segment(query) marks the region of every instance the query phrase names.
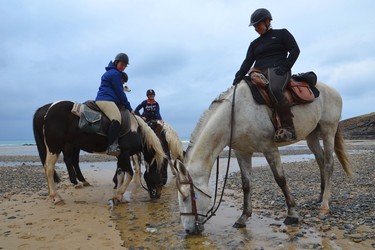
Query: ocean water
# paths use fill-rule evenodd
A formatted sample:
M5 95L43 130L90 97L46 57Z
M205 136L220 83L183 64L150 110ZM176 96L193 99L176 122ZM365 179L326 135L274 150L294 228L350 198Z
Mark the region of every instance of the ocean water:
M7 156L5 155L13 156L17 155L28 156L38 156L38 153L36 145L34 140L11 140L13 141L7 140L2 140L4 141L0 141L0 156ZM306 142L305 141L301 141L299 142L288 146L282 147L281 146L280 150L293 150L307 148ZM183 145L183 148L186 149L189 143L188 139L183 138L181 141ZM228 150L229 148L227 147L223 150ZM86 152L81 152L84 153Z

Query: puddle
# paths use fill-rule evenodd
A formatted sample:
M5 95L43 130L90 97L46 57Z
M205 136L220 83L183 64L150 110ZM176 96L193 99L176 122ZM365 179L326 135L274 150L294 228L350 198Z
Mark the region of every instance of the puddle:
M210 219L205 225L205 230L203 234L199 236L192 236L186 234L180 222L179 209L177 198L177 191L175 187L175 179L169 171L169 180L163 191L162 197L158 200L154 201L150 201L147 192L138 184L133 181L125 195L125 202L114 208L111 213L112 218L116 221L117 227L124 242L124 246L133 249L253 249L290 249L313 248L315 244L322 247L322 240L319 233L310 227L302 231L297 227L286 226L280 221L264 217L258 216L255 209L252 217L248 220L246 229L236 229L232 227L233 224L240 215L241 211L234 207L235 202L228 196L224 195L224 199L215 216ZM222 162L223 169L220 170L221 176L225 173L225 164ZM210 181L213 188L213 177ZM235 159L232 165L236 165ZM214 176L215 172L214 170L211 175Z

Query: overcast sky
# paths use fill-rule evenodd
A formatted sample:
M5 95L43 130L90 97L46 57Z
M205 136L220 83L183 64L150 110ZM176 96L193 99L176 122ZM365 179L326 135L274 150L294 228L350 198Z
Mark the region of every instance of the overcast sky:
M175 128L181 138L188 138L198 120L214 98L231 86L235 74L244 59L249 43L258 36L252 27L248 27L250 16L255 9L262 7L269 9L273 16L272 28L286 28L293 34L299 45L301 53L293 69L293 74L313 70L318 75L318 79L337 89L342 95L344 103L342 119L374 112L375 98L375 34L373 26L375 22L375 0L358 1L346 0L285 1L215 0L106 0L66 1L44 0L0 0L0 140L32 140L32 118L36 109L45 104L59 100L84 101L95 98L105 66L120 52L128 53L131 62L126 71L129 76L128 86L133 90L127 95L134 109L145 98L146 89L153 88L156 92L156 100L160 103L163 119Z

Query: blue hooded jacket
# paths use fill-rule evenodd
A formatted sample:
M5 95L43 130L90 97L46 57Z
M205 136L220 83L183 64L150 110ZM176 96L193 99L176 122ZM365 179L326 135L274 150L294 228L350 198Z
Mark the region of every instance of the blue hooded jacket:
M122 80L122 73L116 67L111 60L106 68L106 72L102 75L101 79L101 83L95 101L110 101L114 102L118 105L122 105L126 107L130 112L133 110L131 106L123 89Z

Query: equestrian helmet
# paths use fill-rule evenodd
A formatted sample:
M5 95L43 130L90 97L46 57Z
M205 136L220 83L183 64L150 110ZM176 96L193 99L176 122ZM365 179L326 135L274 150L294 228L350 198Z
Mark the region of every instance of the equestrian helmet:
M117 54L114 60L115 64L119 61L123 62L127 64L129 64L129 58L127 54L123 53L118 53L120 54Z
M262 21L265 21L267 19L272 20L272 16L270 12L266 9L264 8L260 8L256 10L255 10L251 16L250 21L250 22L249 26L253 26L257 24Z
M146 96L153 95L155 96L155 91L153 89L149 89L148 91L147 89Z

